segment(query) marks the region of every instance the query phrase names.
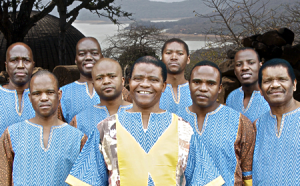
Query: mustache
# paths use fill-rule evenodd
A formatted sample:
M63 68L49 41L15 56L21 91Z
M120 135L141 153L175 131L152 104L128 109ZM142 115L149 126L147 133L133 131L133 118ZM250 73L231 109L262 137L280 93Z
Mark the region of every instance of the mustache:
M284 89L280 88L278 89L272 89L267 91L267 94L271 94L276 92L280 92L285 93L286 91Z
M115 89L117 87L115 86L106 86L101 88L102 91L108 88L112 88Z

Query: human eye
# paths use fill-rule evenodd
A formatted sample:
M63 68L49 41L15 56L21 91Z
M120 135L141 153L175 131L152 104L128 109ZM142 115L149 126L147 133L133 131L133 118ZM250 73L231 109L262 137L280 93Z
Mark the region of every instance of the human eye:
M85 52L79 52L78 56L79 55L80 56L84 56L85 54Z
M104 78L102 77L97 77L96 80L102 80Z
M240 67L241 65L241 63L236 63L236 65L234 66Z

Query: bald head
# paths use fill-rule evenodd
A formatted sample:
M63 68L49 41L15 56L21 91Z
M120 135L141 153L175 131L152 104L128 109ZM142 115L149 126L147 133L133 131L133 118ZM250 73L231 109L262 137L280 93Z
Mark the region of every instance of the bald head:
M122 69L119 63L116 61L112 59L107 58L103 58L99 60L98 60L94 66L92 70L92 75L94 87L101 100L111 100L116 99L121 96L122 91L124 82L124 78L122 76Z
M7 48L5 67L10 79L9 84L11 84L14 86L20 87L27 86L31 77L33 71L34 65L33 57L32 52L29 46L23 43L20 42L12 44L8 49Z

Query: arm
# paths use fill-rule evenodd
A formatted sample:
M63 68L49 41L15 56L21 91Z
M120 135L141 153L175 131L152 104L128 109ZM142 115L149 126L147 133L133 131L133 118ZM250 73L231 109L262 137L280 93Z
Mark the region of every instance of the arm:
M242 180L245 186L252 186L252 168L253 156L255 144L255 128L254 126L248 118L241 114L240 115L239 127L238 131L237 138L234 145L235 147L235 151L237 160L237 164L235 173L234 178L235 176L235 180Z
M81 151L85 144L87 140L88 139L86 135L84 133L84 135L81 140L80 151Z
M91 185L96 186L104 186L108 185L108 179L107 170L104 159L99 147L100 143L100 133L96 128L90 135L82 150L72 168L71 171L66 180L66 183L73 186L77 186L81 185L86 186Z
M77 128L77 121L76 116L78 115L75 115L69 124L70 125L76 128Z
M6 129L4 133L2 135L0 139L0 185L3 186L11 186L12 184L12 170L14 157L14 153L13 151L9 133L8 129Z
M205 185L210 186L220 186L224 184L225 183L222 177L219 173L213 161L210 156L206 150L204 145L197 134L194 134L191 139L191 141L188 159L187 166L185 171L186 183L187 186Z

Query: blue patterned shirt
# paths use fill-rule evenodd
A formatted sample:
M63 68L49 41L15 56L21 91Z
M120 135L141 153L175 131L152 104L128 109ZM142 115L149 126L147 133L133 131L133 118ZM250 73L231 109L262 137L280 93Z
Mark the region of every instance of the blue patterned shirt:
M190 93L189 84L190 83L184 83L186 84L179 85L177 89L177 96L176 98L171 84L167 84L165 91L162 94L160 100L160 108L169 112L174 113L178 115L180 115L180 112L184 111L184 108L189 106L192 105L192 101Z
M224 105L220 105L217 109L206 114L203 125L202 130L199 132L197 115L190 111L188 107L182 113L181 117L190 123L198 137L202 141L220 173L225 181L225 185L230 186L237 184L238 185L242 185L243 180L252 180L252 164L253 152L255 141L255 134L253 125L250 120L238 112Z
M23 93L21 105L21 111L19 108L19 104L18 95L16 90L11 90L4 88L0 86L0 136L1 136L7 127L15 123L29 119L35 117L35 112L29 99L29 89L25 89Z
M260 91L253 91L252 95L246 108L244 106L244 93L242 89L242 87L239 88L231 92L227 98L226 102L226 106L230 107L239 112L240 112L248 118L253 122L263 114L268 111L270 110L269 104L267 102L264 98L260 93Z
M97 125L97 129L92 132L87 142L75 163L66 182L71 185L82 184L87 184L95 186L114 185L119 185L121 180L119 174L118 157L116 133L116 124L117 119L125 129L146 153L150 151L171 124L174 116L170 112L158 113L152 113L151 112L147 129L143 129L141 113L130 113L125 111L109 117L102 121ZM222 178L219 174L205 148L196 135L193 135L193 131L189 124L180 118L178 118L178 133L179 141L178 162L176 172L176 181L177 185L188 185L192 186L201 185L205 185L214 181L215 185L222 185L224 182ZM155 185L149 173L147 186L153 186Z
M257 132L256 139L253 162L253 185L257 186L274 185L288 186L289 185L300 185L300 137L299 133L300 129L300 108L298 108L282 115L279 133L277 126L277 119L275 115L272 115L271 111L264 114L256 121Z
M88 136L92 131L96 128L97 124L106 118L110 116L106 106L101 106L95 105L93 106L88 108L82 111L74 117L70 123L70 125L75 127L82 131L82 132ZM122 105L120 106L117 113L124 111L132 108L132 104L124 106Z
M1 143L6 145L0 146L0 152L3 153L5 147L5 154L1 154L2 158L0 159L6 158L7 166L0 165L4 174L0 176L1 178L0 185L7 185L6 183L13 180L13 185L47 185L51 186L56 185L68 185L64 182L72 166L80 152L86 138L82 132L70 126L66 123L58 126L52 126L49 137L47 147L44 146L43 137L43 126L25 120L25 121L14 124L9 127L1 138ZM11 156L13 160L9 160Z
M90 95L88 86L87 82L82 83L77 81L74 82L66 85L62 87L61 86L62 94L61 102L62 112L64 117L67 123L70 123L73 117L81 111L89 107L100 103L100 99L98 95L96 93L94 89L93 88L93 93L94 94Z

